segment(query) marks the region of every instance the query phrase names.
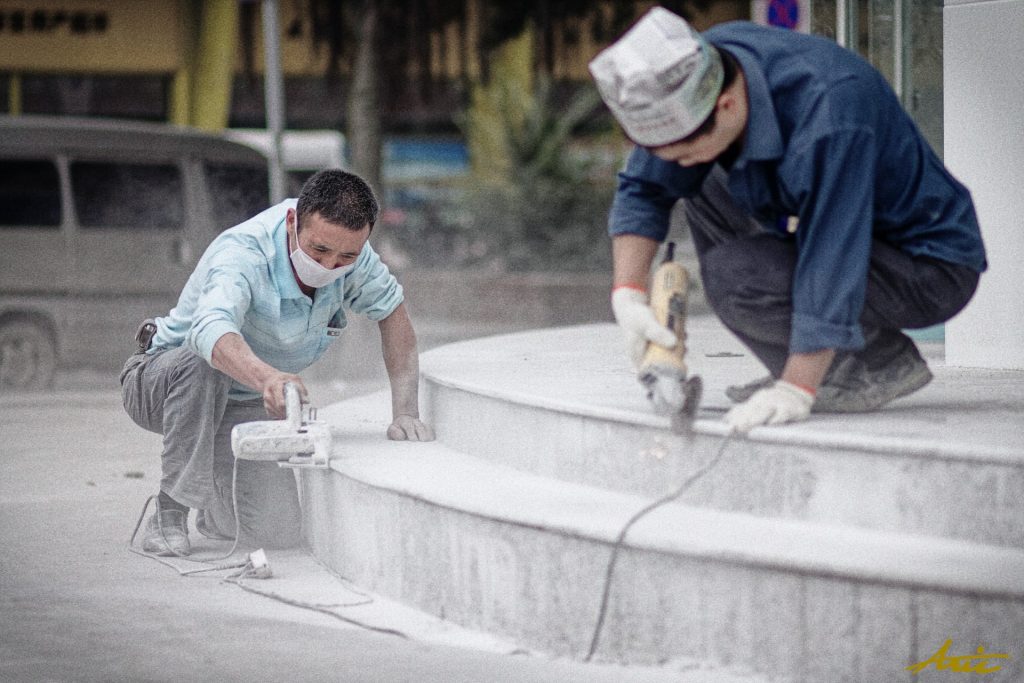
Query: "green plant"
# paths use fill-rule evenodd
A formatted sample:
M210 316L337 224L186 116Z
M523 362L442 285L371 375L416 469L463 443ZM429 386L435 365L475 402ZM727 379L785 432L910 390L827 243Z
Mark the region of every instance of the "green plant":
M564 105L559 106L551 81L541 76L530 93L517 81L495 81L490 92L493 115L468 120L474 135L484 135L500 156L487 162L473 176L464 194L464 228L475 230L488 248L479 258L502 270L590 270L606 268L609 263L609 248L605 233L607 214L613 194L614 170L603 166L572 138L574 130L591 117L601 101L595 88L588 85L577 90Z

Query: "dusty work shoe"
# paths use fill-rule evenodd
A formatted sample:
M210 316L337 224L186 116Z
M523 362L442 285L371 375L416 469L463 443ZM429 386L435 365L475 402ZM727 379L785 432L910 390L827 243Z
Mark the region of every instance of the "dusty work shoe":
M870 369L862 362L848 362L836 370L818 390L812 412L839 413L869 412L878 409L896 399L913 393L929 383L934 376L912 341L893 359L879 368Z
M142 542L142 549L146 552L161 556L184 556L189 555L191 551L187 526L187 513L180 510L162 510L158 507L157 511L147 521Z
M845 354L831 367L818 391L812 412L835 413L867 412L875 410L898 398L911 394L928 384L933 376L912 340L904 334L897 332L889 335L887 346L891 359L875 368L870 368L854 354ZM728 387L725 392L728 398L735 403L743 403L759 390L772 386L775 381L771 374L750 383Z
M221 541L233 541L234 537L220 532L208 517L207 512L201 509L197 511L195 522L196 530L202 535L209 539Z
M742 403L746 401L755 393L760 390L773 386L776 380L770 375L761 378L749 383L741 385L733 385L726 388L725 393L730 400L735 403Z

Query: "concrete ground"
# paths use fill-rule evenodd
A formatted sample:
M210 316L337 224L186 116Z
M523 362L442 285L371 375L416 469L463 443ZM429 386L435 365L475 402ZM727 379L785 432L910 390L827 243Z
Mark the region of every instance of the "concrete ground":
M0 635L0 681L237 681L270 680L323 681L680 681L672 672L589 665L501 651L501 644L465 642L471 647L455 647L462 637L416 621L416 617L378 605L376 626L402 631L408 638L368 631L331 616L259 596L216 578L181 577L172 569L128 551L126 545L144 501L158 489L160 438L135 426L123 412L112 378L81 373L62 377L55 392L0 395ZM271 566L282 576L250 586L331 607L355 593L301 553L280 557L270 552ZM366 387L314 386L314 396L324 403Z
M318 612L255 594L217 578L181 577L173 569L127 551L126 544L146 498L158 490L160 437L137 428L122 411L115 377L84 372L63 374L55 391L0 395L0 668L0 681L328 680L375 681L723 681L728 679L704 672L595 666L521 653L511 654L509 645L449 629L377 599L369 613L345 608L362 599L357 589L332 576L303 553L270 556L276 578L247 586L324 608ZM966 373L942 366L941 345L925 345L938 380L902 405L915 405L923 420L912 424L896 405L871 425L885 434L915 426L964 435L1005 451L1023 426L1024 384L1019 373ZM722 415L721 381L712 364L735 358L734 348L702 348L694 334L694 366L706 377L705 419ZM381 387L379 378L355 384L311 383L312 400L321 406ZM581 399L600 394L601 376L575 385ZM342 619L352 618L365 624L402 632L407 638L364 629ZM835 418L820 417L806 429L826 429ZM730 381L751 379L759 371L752 367ZM223 547L199 541L210 556Z

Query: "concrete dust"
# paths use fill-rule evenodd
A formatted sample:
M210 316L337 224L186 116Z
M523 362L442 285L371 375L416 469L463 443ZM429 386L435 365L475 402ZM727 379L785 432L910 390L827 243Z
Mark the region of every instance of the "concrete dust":
M276 578L247 584L298 601L327 606L345 616L405 632L409 639L368 631L329 615L251 593L216 578L181 578L170 568L126 551L126 544L145 500L158 490L160 437L138 428L124 413L115 389L77 390L0 395L0 587L0 681L175 681L179 680L418 681L685 681L677 671L583 664L562 659L506 654L508 645L478 634L469 639L464 631L379 599L366 606L344 606L363 592L337 579L304 554L267 553ZM216 557L228 548L192 534L198 549Z

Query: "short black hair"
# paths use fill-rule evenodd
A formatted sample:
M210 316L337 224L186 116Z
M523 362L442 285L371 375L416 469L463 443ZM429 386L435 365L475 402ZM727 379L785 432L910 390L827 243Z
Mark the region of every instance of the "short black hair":
M371 231L379 215L379 205L373 191L367 183L357 175L338 169L319 170L305 182L298 197L296 211L299 219L318 213L322 219L330 223L337 224L355 231L362 230L368 223Z
M723 69L723 79L719 94L725 91L735 80L739 67L734 57L725 50L717 47L709 46L710 50L717 50L721 57ZM711 111L707 117L696 129L686 136L676 142L690 142L711 131L714 127L716 118L717 102L716 97L716 106L712 107Z

